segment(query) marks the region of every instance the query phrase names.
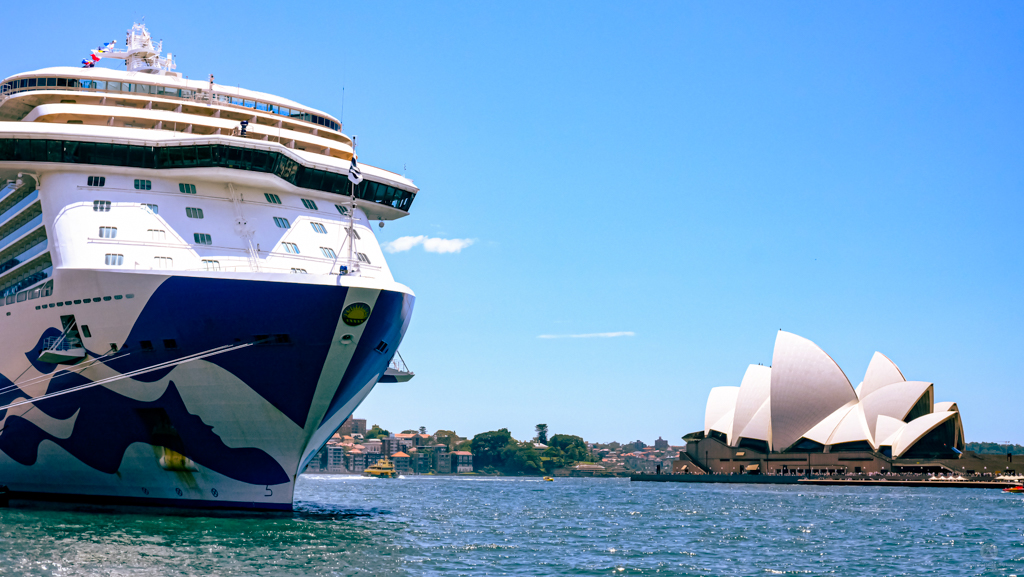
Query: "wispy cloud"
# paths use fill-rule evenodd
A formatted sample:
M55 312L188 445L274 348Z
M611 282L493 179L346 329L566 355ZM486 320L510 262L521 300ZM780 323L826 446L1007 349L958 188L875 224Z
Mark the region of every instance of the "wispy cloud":
M631 331L624 331L620 332L611 332L599 333L577 334L549 335L538 335L537 338L544 339L575 338L604 338L627 337L635 336L635 333Z
M405 252L417 246L422 246L425 251L435 253L459 253L463 249L470 246L475 243L475 239L448 239L420 235L416 236L405 236L383 244L383 249L390 253Z

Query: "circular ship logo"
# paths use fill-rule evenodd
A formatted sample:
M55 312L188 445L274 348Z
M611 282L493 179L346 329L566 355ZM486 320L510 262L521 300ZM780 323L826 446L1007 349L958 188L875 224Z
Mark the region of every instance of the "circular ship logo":
M371 309L366 303L354 303L345 308L342 315L342 319L348 326L356 326L360 325L366 321L370 315Z

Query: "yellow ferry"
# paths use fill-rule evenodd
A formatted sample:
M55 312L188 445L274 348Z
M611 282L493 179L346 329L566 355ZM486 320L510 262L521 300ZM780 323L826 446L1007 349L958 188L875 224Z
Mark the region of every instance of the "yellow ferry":
M372 477L383 478L396 478L398 475L392 462L385 457L374 464L368 467L363 471L363 475Z

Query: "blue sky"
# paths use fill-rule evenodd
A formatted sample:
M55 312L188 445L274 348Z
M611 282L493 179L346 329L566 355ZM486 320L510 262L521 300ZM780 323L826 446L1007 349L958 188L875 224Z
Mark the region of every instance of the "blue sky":
M9 27L2 75L48 66L75 64L100 42L124 38L125 29L142 16L186 75L272 92L341 116L346 133L359 135L361 161L408 174L422 189L409 217L385 226L381 241L413 236L474 241L459 252L426 252L422 244L388 258L396 277L418 293L415 316L401 352L418 377L406 385L380 385L356 414L388 428L453 428L462 436L507 426L517 438L530 438L537 422L593 441L670 439L702 428L706 395L712 386L738 385L747 363L770 363L775 334L780 328L806 336L833 356L856 386L876 349L893 359L909 379L935 382L937 399L958 401L968 441L1024 441L1021 426L1022 285L1024 6L1018 3L641 3L296 3L254 3L75 4L23 3L4 8L8 21L39 24ZM538 339L538 335L631 333L612 337Z

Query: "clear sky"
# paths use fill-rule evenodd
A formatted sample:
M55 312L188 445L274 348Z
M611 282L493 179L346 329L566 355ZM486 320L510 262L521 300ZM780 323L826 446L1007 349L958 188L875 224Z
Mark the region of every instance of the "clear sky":
M958 401L968 441L1023 442L1022 338L1024 6L1018 2L636 3L357 2L289 3L252 2L14 3L6 7L4 74L78 62L103 41L123 41L127 27L142 17L187 75L274 93L342 116L345 133L359 135L361 161L408 174L422 189L408 218L390 223L379 233L382 241L421 236L458 242L400 242L388 260L397 278L418 293L414 319L400 351L418 376L406 385L379 385L356 414L392 430L453 428L463 436L507 426L516 438L530 438L537 423L594 441L670 439L701 429L707 392L713 386L738 385L748 363L770 364L775 334L781 328L809 338L831 354L856 386L876 349L894 359L908 379L935 382L937 400ZM627 333L586 339L539 336Z

